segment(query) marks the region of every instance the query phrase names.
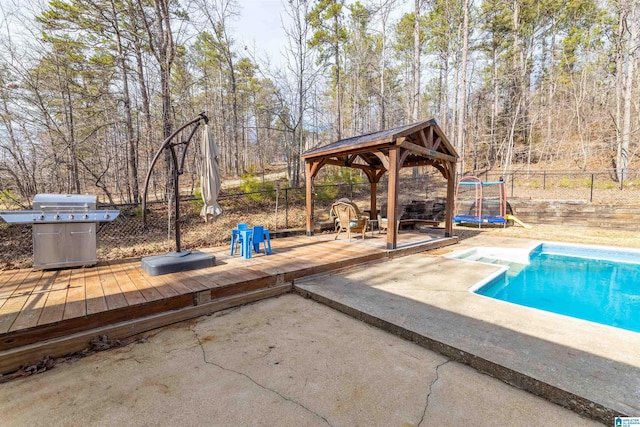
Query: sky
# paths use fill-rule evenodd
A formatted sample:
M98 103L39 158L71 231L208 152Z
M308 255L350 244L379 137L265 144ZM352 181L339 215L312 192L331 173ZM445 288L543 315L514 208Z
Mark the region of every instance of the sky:
M286 42L286 36L282 26L281 14L284 14L284 18L288 18L284 12L283 0L237 0L241 8L240 16L231 22L233 30L233 36L237 43L237 47L247 46L248 50L252 51L255 45L256 54L260 57L267 55L275 62L283 61L281 53ZM20 0L0 0L0 25L3 35L7 31L6 22L2 17L5 13L10 15L14 11L22 9L23 13L29 9L25 4L21 4ZM14 36L18 35L18 29L14 25L11 30Z
M247 46L249 51L253 51L254 47L259 58L266 54L274 65L284 61L283 54L286 43L286 35L283 27L283 22L288 26L289 18L285 12L282 2L287 0L238 0L241 7L240 16L232 22L233 34L237 41L239 46ZM397 0L396 10L391 16L391 22L397 19L404 13L411 10L414 2L406 0ZM347 6L356 0L346 0Z
M247 46L248 50L252 51L255 45L256 54L260 57L266 55L274 62L279 62L283 60L282 53L286 44L286 35L282 26L283 19L286 23L288 17L284 12L284 7L281 0L240 0L239 3L242 8L240 12L240 16L236 20L232 22L233 34L237 41L239 46Z
M241 8L240 15L231 22L232 34L236 42L236 48L246 47L249 53L255 52L259 60L263 60L266 55L272 64L277 65L285 62L283 55L286 44L286 35L283 26L283 20L287 26L290 20L285 11L282 0L237 0ZM0 14L8 13L20 9L29 8L20 0L0 0ZM403 10L411 9L412 2L405 0L397 0L397 10L392 16L392 20L399 17ZM11 31L17 36L18 31L14 26ZM356 1L354 0L346 0L347 5ZM2 20L0 26L4 25L6 21Z

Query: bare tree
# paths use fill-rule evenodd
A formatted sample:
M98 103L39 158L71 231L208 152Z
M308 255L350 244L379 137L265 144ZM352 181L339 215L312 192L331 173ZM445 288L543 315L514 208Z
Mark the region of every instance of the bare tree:
M239 135L238 89L235 53L233 51L234 40L231 36L230 31L230 23L239 13L239 4L234 0L196 0L199 6L212 30L212 34L216 42L216 46L225 66L230 80L232 116L233 126L232 133L233 143L232 147L233 151L233 167L235 175L238 177L245 168L241 161L241 153Z
M414 24L413 28L414 44L414 49L412 67L412 81L413 85L412 96L411 121L417 121L419 117L420 80L421 56L421 18L420 20L421 12L421 0L414 0Z
M640 16L638 16L639 2L634 0L625 3L621 12L625 14L624 24L628 32L628 39L626 40L624 52L626 66L621 80L624 79L622 97L622 125L620 142L618 147L616 168L619 182L622 182L628 167L629 161L629 149L632 131L631 123L633 90L634 78L635 54L640 46L639 33L639 25Z
M292 24L288 27L283 27L287 37L287 46L285 52L287 73L292 78L295 91L281 86L279 93L281 95L288 93L292 96L287 103L291 108L283 108L286 104L282 103L279 114L288 114L288 117L281 117L281 121L291 132L293 150L288 150L288 174L290 178L291 185L295 186L299 185L303 169L300 159L300 155L305 149L305 137L304 126L305 114L308 107L308 94L315 81L316 75L313 69L314 55L308 44L311 29L307 17L310 5L308 0L288 0L284 5L285 11ZM287 81L286 76L278 80L282 83Z
M172 20L170 9L170 0L153 0L152 8L145 7L142 0L136 0L140 19L147 36L147 46L152 53L158 64L160 77L162 112L162 134L163 140L171 135L173 127L171 93L171 73L176 54L176 49L173 31L171 26ZM165 167L165 176L166 190L165 197L173 194L172 188L173 184L171 177L171 162L169 150L166 150L164 159Z
M380 0L378 7L378 12L380 17L381 29L380 37L381 39L381 45L379 69L379 105L380 111L378 128L381 130L386 128L386 104L387 106L386 91L387 87L386 82L386 72L388 65L387 42L388 37L387 32L388 24L390 15L395 5L396 0Z
M465 130L465 124L467 109L467 61L468 53L469 27L469 0L464 0L463 13L462 40L462 56L460 78L460 99L459 103L456 144L456 149L462 160L460 170L464 172L464 156L465 144L464 140Z

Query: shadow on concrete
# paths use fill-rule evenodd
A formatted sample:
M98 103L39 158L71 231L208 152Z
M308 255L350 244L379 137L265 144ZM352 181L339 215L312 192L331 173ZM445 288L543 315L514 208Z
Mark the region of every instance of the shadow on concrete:
M441 354L451 359L468 365L514 386L528 391L580 414L612 425L616 416L640 416L640 368L516 331L383 290L338 275L315 276L294 284L294 288L298 293Z

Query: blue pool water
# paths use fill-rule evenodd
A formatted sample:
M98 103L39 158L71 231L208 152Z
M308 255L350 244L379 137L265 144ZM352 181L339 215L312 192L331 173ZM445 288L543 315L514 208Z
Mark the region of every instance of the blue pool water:
M509 265L508 271L475 291L479 294L505 301L633 331L640 332L640 253L555 244L543 244L530 254L530 264L526 266L510 264L504 261L494 261L498 264Z

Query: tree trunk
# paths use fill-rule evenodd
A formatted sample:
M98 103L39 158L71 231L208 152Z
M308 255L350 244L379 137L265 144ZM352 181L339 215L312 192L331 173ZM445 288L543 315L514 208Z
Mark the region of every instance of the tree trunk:
M385 129L385 112L386 114L385 107L386 102L385 98L386 94L385 93L386 88L385 79L386 57L386 25L389 14L388 9L383 11L382 22L382 32L381 34L382 42L380 60L380 105L379 130Z
M153 35L151 26L143 19L149 39L149 45L159 65L161 90L163 141L171 135L173 126L172 120L171 109L172 104L170 87L171 79L171 71L175 55L175 48L171 26L169 7L170 0L153 0L157 33ZM164 162L165 164L165 199L169 199L173 192L172 166L169 150L165 150ZM141 0L138 0L138 6L140 10L144 10Z
M66 131L66 140L68 155L68 177L67 192L71 193L80 194L81 190L79 174L77 147L75 139L74 118L74 112L68 79L65 71L65 76L63 76L61 88L61 96L63 100L63 107L65 111Z
M237 89L237 84L233 60L229 51L227 54L227 64L229 67L231 82L232 102L233 122L234 159L234 170L235 176L241 176L240 167L241 169L240 160L240 154L241 156L238 134L238 112Z
M467 102L467 95L466 91L467 83L467 59L468 47L469 25L469 0L464 0L463 21L463 37L462 56L460 86L460 92L461 90L458 114L458 124L456 143L456 149L461 159L460 171L464 173L464 135L466 114Z
M499 95L498 88L498 53L497 46L494 45L493 50L493 64L492 62L493 74L492 82L493 88L493 95L491 111L491 121L489 153L489 169L492 169L495 163L496 157L495 153L496 141L496 123L498 111L498 99Z
M153 155L152 139L152 122L150 110L150 101L144 73L144 67L142 57L142 49L140 45L136 43L135 50L137 69L138 81L142 102L141 108L144 119L145 133L145 146L147 153L146 157L148 162ZM147 170L149 165L148 164L144 166Z
M638 9L634 1L631 5L629 24L629 40L627 44L626 61L626 69L623 105L623 123L619 163L617 167L622 182L623 176L627 171L629 158L629 147L632 130L631 125L632 103L634 77L635 51L638 47L637 43L639 28L638 17L637 15Z
M334 18L334 23L335 37L334 46L335 68L335 75L336 83L335 81L336 101L336 134L337 140L341 140L341 125L342 127L341 118L341 101L340 61L339 38L338 36L339 32L339 19L337 13Z
M118 23L116 7L113 0L111 2L112 13L114 17L113 24L116 40L117 48L122 75L123 83L123 98L127 139L129 175L129 187L131 190L133 203L139 203L139 194L137 156L137 142L134 134L131 109L131 102L129 90L128 73L125 53L123 47L122 40Z
M555 141L555 137L552 131L552 114L554 102L555 82L555 68L554 64L555 60L555 44L556 38L554 29L552 29L552 34L550 48L550 63L548 75L549 77L547 99L547 146L552 147Z
M443 110L442 115L442 127L448 134L449 130L450 122L448 113L449 109L448 76L449 70L448 65L448 55L445 51L441 53L442 71L442 75L443 75L441 91L442 95L442 106Z
M415 122L419 120L419 109L420 87L420 58L421 54L420 37L420 26L421 20L420 16L421 0L414 0L414 50L412 66L412 80L413 84L412 97L411 120Z

